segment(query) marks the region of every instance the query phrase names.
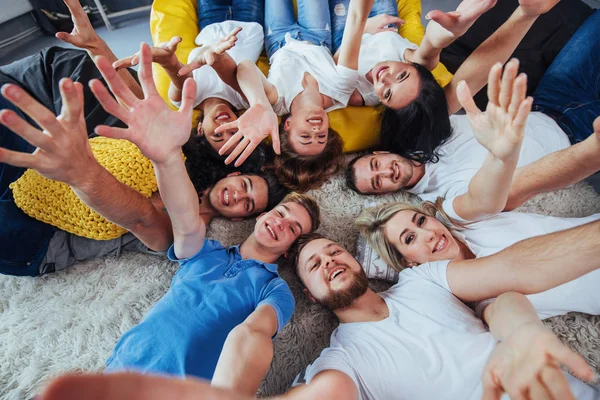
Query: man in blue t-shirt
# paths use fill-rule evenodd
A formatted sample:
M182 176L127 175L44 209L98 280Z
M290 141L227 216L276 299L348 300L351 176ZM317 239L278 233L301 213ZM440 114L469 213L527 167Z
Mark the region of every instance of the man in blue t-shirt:
M98 127L98 134L131 140L153 163L160 192L172 223L174 243L169 250L169 258L180 263L181 267L173 279L170 290L150 311L141 323L123 335L107 363L107 371L131 370L180 376L190 375L213 380L213 384L254 395L271 362L273 352L272 339L291 318L294 308L294 298L288 286L279 276L274 262L285 253L300 235L317 230L319 223L319 209L314 199L306 195L290 194L274 209L259 216L253 232L240 246L225 248L216 241L205 239L206 226L199 214L199 201L181 156L181 146L188 141L196 82L188 78L183 89L183 102L179 112L172 111L158 95L152 79L150 48L144 44L141 50L140 80L146 99L138 100L122 82L107 60L98 59L98 66L121 104L127 109L118 104L97 80L90 85L105 109L124 121L129 128ZM255 121L252 126L264 133L271 121Z

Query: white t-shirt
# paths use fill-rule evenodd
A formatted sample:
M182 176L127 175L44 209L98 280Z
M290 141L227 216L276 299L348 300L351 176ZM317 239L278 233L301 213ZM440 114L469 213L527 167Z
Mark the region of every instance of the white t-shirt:
M363 34L360 51L357 88L362 96L366 106L373 106L377 105L381 102L375 93L373 84L365 76L377 63L385 61L397 61L406 62L404 56L406 49L416 49L419 47L395 32L379 32L381 33L371 34L367 33Z
M320 93L330 97L333 101L333 106L325 110L327 112L346 107L355 88L358 72L340 65L336 65L329 50L325 47L294 39L286 33L286 45L274 53L270 60L270 66L268 79L277 89L279 98L273 109L280 116L290 113L291 105L296 96L304 90L302 83L305 71L309 73L318 81Z
M581 218L562 218L531 213L509 212L502 212L479 221L470 223L466 229L455 228L454 234L467 245L477 258L488 256L496 253L520 241L533 237L573 228L600 219L600 213ZM595 315L600 314L600 270L595 270L585 275L559 286L541 293L527 296L534 306L540 318L546 318L574 311ZM447 215L461 222L468 222L457 215L453 207L453 197L444 201L443 208Z
M382 321L342 324L332 333L330 347L325 349L313 364L307 368L305 378L308 383L321 371L338 370L349 376L357 386L360 399L401 399L420 400L443 399L480 400L482 395L481 376L489 356L497 342L474 312L449 292L446 277L447 261L426 264L402 271L398 283L387 291L380 294L389 307L389 317ZM572 387L578 399L596 399L598 395L592 388L571 377Z
M231 20L212 24L203 29L196 38L195 43L199 46L213 44L227 35L239 25L243 29L237 34L238 39L234 47L226 52L238 63L244 60L251 60L255 63L262 52L264 41L264 34L263 27L255 22L243 22ZM194 107L202 103L205 99L213 97L219 98L229 102L235 110L245 110L250 106L239 93L221 80L215 70L211 66L205 65L191 72L197 85ZM200 50L200 46L190 52L188 63L195 57ZM171 101L175 106L180 107L182 102Z
M451 138L440 147L440 155L438 163L429 163L425 165L425 173L421 180L412 188L406 190L428 201L434 201L439 197L449 198L466 193L471 180L483 165L488 150L477 142L467 118L465 115L454 115L450 117L454 132ZM524 138L517 167L527 165L551 153L569 147L570 143L566 135L553 119L540 112L532 112L527 119Z

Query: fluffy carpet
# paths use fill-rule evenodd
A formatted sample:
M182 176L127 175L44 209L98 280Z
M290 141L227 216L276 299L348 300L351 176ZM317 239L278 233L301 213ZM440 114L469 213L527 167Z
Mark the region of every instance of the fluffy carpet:
M50 378L68 371L101 371L119 337L138 322L148 310L167 290L178 266L160 257L137 254L125 254L119 258L106 258L81 263L63 272L40 278L19 278L0 276L0 399L28 399L35 395ZM284 392L297 373L308 363L312 361L329 342L329 335L337 324L333 315L306 300L299 284L289 269L283 266L282 275L289 283L296 297L297 305L295 316L275 341L275 355L271 369L261 387L261 394L271 395ZM319 190L311 192L321 206L323 221L320 231L354 251L357 235L352 226L354 218L361 210L366 198L346 189L340 175ZM593 189L585 184L580 184L556 193L538 196L519 210L559 216L572 217L585 216L600 211L600 199ZM559 337L583 355L594 368L600 372L600 318L577 314L570 314L547 321ZM241 242L252 230L253 221L234 223L222 220L212 222L208 235L228 245ZM376 290L384 289L389 285L382 282L372 282ZM387 199L404 199L404 195L396 194Z

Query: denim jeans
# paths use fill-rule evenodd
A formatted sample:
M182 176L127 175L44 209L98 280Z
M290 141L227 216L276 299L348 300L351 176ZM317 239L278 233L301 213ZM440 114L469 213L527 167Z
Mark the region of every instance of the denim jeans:
M333 51L335 54L341 45L350 1L350 0L329 0L332 29ZM368 18L381 14L386 14L394 16L398 15L397 0L375 0L371 11Z
M295 40L309 41L316 45L320 45L332 50L331 41L330 17L328 5L325 0L297 0L298 12L298 19L295 18L293 4L292 0L265 0L265 49L269 58L278 50L285 45L285 36L288 32Z
M210 24L222 22L228 20L234 20L244 22L256 22L262 25L264 24L264 0L198 0L199 25L201 30Z
M534 93L534 110L543 112L553 118L565 132L572 143L580 142L589 136L593 131L592 124L595 118L600 115L600 10L597 10L585 21L567 43L553 62L542 78L538 87Z

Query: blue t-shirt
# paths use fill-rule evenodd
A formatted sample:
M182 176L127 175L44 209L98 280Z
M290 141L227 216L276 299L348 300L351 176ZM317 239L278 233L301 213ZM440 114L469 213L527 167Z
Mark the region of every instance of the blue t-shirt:
M107 361L107 372L126 370L182 376L189 375L211 380L220 354L227 336L232 329L243 322L260 305L269 305L275 310L278 321L278 333L292 317L295 305L293 296L287 284L279 277L276 264L269 264L250 259L242 259L238 246L224 248L219 242L206 239L202 248L194 257L177 261L172 246L169 250L169 259L180 262L181 267L174 277L169 291L156 304L139 324L124 334L118 342L112 355Z

